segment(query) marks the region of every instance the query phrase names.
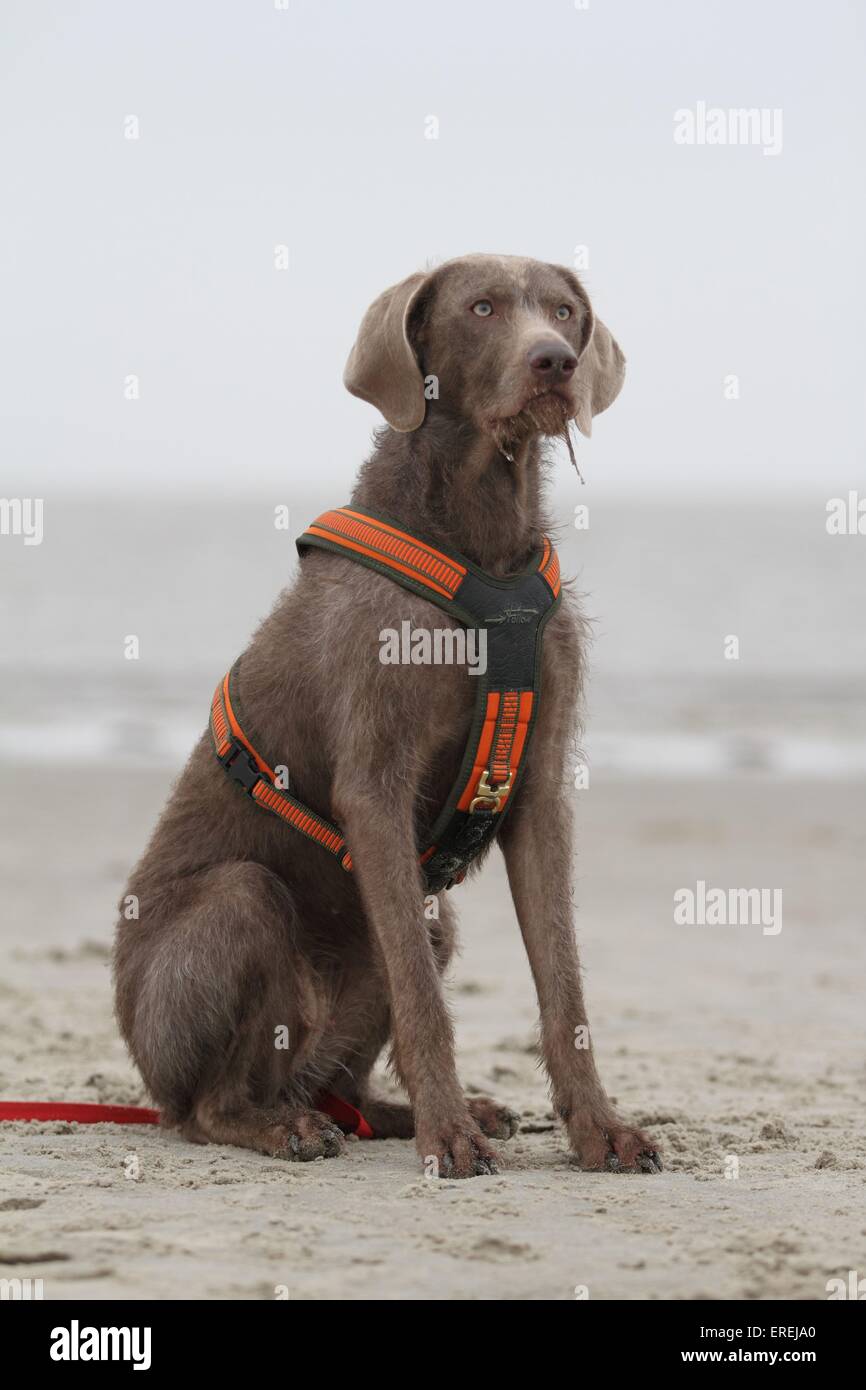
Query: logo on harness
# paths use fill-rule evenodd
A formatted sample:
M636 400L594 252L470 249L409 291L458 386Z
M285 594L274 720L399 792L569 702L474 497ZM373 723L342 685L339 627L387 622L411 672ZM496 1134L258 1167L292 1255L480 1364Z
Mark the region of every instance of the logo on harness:
M536 608L513 607L504 609L501 614L486 619L487 623L513 625L531 622L539 613Z

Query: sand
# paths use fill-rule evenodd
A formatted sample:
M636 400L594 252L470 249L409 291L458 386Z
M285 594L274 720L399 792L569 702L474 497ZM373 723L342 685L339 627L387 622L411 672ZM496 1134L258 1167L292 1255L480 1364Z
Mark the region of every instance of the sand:
M866 1269L862 889L864 793L855 782L785 782L744 776L712 782L596 779L579 802L579 931L600 1065L609 1091L659 1139L666 1165L660 1177L583 1174L572 1163L551 1114L533 1043L535 1008L529 974L498 857L478 882L459 890L463 949L449 985L458 1025L459 1067L467 1089L492 1093L521 1112L524 1122L499 1176L462 1183L425 1181L411 1143L353 1141L340 1160L298 1166L219 1146L194 1147L154 1128L0 1125L0 1278L42 1278L45 1299L572 1299L576 1289L593 1299L824 1299L828 1280ZM19 771L7 772L3 833L4 924L0 944L0 1098L142 1102L146 1097L112 1024L108 957L114 902L168 787L165 773ZM719 887L780 887L785 907L781 933L766 936L759 926L680 926L673 921L673 893L700 880Z

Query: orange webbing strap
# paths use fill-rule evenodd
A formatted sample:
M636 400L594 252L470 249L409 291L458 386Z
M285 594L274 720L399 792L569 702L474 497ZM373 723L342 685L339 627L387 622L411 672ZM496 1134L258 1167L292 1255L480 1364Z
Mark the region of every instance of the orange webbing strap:
M258 754L242 730L230 700L230 671L216 688L211 707L210 728L217 757L231 779L236 782L261 806L338 857L344 869L351 870L352 862L343 837L339 829L276 785L276 774Z
M308 528L308 534L365 557L428 588L441 597L452 598L467 572L466 566L426 543L387 523L344 507L325 512Z
M555 598L559 597L561 588L559 558L557 554L553 549L548 538L544 536L544 549L539 566L539 572L548 584Z
M495 786L508 780L510 774L515 771L519 760L515 747L520 704L520 693L515 691L504 691L501 695L489 764L489 781ZM528 700L531 707L531 694Z
M506 804L521 761L531 720L534 700L533 691L488 691L486 709L470 775L457 802L457 810L468 812L478 795L481 778L486 771L488 784L492 792L504 782L510 785L489 800L489 806L476 809L487 809L496 814L501 814Z

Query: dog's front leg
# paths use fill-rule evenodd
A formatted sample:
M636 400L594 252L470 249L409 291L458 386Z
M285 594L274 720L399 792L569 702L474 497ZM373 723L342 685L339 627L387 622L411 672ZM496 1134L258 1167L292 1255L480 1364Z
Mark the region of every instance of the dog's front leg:
M335 786L334 804L349 846L367 917L381 950L386 970L394 1032L394 1062L414 1106L416 1146L431 1176L464 1177L496 1171L496 1155L469 1112L455 1069L453 1032L428 931L422 880L415 843L412 799L406 788L395 800L393 788L386 804L359 790L354 778L353 785Z
M551 1083L555 1108L566 1124L572 1146L584 1169L657 1171L662 1166L651 1140L641 1132L622 1123L607 1096L597 1073L582 990L579 961L572 918L572 822L570 809L557 778L529 775L500 835L509 881L539 1000L542 1048Z

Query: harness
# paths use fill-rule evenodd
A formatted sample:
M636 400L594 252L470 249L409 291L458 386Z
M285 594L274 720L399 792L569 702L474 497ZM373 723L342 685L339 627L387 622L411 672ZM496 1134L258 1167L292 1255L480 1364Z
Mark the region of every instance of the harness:
M313 547L326 550L379 572L438 606L470 631L486 633L486 672L472 677L476 685L475 709L459 774L432 829L429 844L418 850L428 890L434 893L462 881L469 865L494 839L511 805L527 751L540 702L542 630L561 600L558 557L547 539L524 573L508 579L493 578L457 552L438 548L398 527L386 517L342 507L322 514L296 541L300 556ZM243 731L239 713L239 661L216 687L209 722L216 755L228 776L258 804L335 856L346 871L352 872L352 858L340 829L291 795Z

